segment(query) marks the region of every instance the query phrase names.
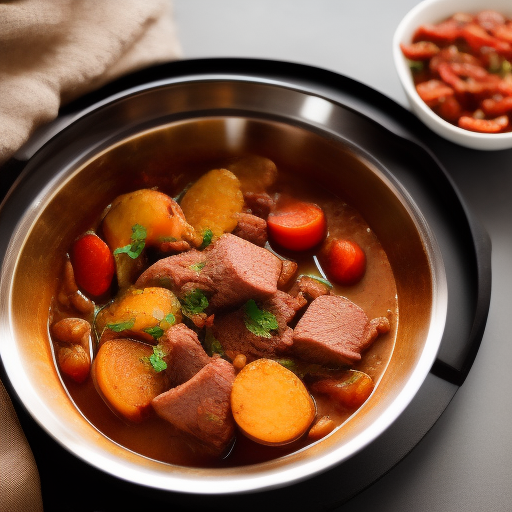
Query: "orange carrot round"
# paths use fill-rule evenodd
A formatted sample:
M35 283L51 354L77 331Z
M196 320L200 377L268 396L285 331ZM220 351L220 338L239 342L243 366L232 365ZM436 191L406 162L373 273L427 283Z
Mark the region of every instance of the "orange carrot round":
M231 395L231 405L234 419L246 436L259 443L269 445L280 445L289 443L301 437L308 429L315 417L316 409L313 399L300 379L293 373L275 361L267 359L259 359L246 365L237 376L234 381Z
M118 414L131 421L140 422L150 413L152 399L166 390L167 384L167 378L164 372L156 373L148 359L153 355L153 347L129 339L112 339L102 344L92 365L92 376L96 385L107 402Z
M267 220L267 225L270 238L284 248L295 251L299 251L311 249L322 241L326 233L326 221L325 216L321 208L313 203L301 202L297 201L286 205L278 209L270 214Z
M330 280L338 284L345 285L351 285L356 283L361 280L366 270L366 257L364 252L356 242L342 239L335 239L329 245L326 253L322 258L322 262L323 268Z

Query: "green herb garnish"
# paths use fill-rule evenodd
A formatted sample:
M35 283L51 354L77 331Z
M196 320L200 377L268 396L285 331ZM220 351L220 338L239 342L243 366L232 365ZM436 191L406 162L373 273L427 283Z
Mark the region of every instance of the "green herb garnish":
M161 347L158 345L153 347L153 354L149 357L149 361L153 368L156 372L160 372L166 369L167 365L163 358L167 355L165 354Z
M206 229L203 233L203 240L201 245L198 250L203 250L211 244L213 237L213 233L211 229Z
M126 253L130 258L135 259L141 254L145 246L147 232L145 227L138 224L136 224L132 227L131 244L125 246L114 250L115 255L122 253Z
M149 328L142 330L157 340L164 335L165 330L171 326L175 324L175 317L171 312L165 316L163 320L159 322L159 324Z
M199 289L195 289L188 293L180 300L184 313L191 315L202 313L208 306L208 300L204 293Z
M424 65L422 61L409 61L409 66L411 70L412 73L418 73L424 70Z
M199 272L203 269L206 264L206 262L198 262L200 263L193 264L189 266L190 269L194 271Z
M110 323L105 326L110 330L118 333L126 330L130 330L134 326L135 322L134 318L131 319L126 321L115 323Z
M225 353L219 341L215 337L210 329L206 329L205 335L204 346L205 344L205 349L209 356L214 356L212 355L217 354L224 358Z
M271 335L270 331L279 329L278 323L276 318L272 313L265 311L259 309L255 301L252 299L245 304L244 309L245 317L244 321L247 328L250 332L260 337L271 338Z

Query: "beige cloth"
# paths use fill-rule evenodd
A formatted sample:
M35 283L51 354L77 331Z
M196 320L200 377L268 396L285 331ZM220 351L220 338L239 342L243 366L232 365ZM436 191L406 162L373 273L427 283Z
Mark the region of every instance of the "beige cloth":
M37 127L54 119L62 105L127 73L154 64L166 62L180 57L181 52L172 18L171 0L20 0L0 3L0 166L22 146ZM42 510L40 482L34 458L4 387L0 381L0 511L19 512L37 512Z
M171 0L20 0L0 3L0 166L24 143L37 127L54 119L57 115L60 106L128 72L153 64L160 63L178 58L181 52L173 22Z

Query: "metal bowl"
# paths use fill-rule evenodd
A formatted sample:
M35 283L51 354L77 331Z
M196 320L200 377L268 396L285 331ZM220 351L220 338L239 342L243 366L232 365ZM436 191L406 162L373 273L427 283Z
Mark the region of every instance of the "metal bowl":
M347 123L346 109L330 100L273 80L212 77L171 79L134 88L96 105L58 134L32 157L0 208L1 272L0 351L7 375L21 401L37 423L70 452L95 467L127 481L162 490L204 494L225 494L268 489L297 482L345 461L381 435L403 411L419 390L433 363L442 338L447 310L447 284L440 250L422 214L405 189L368 151L352 144L340 135L340 127ZM238 468L200 469L166 464L138 455L111 441L88 422L72 402L56 370L47 328L51 291L47 283L57 277L54 253L68 246L90 212L100 212L104 205L101 198L122 188L128 176L138 172L140 162L162 151L176 164L204 157L215 158L245 152L260 153L298 168L318 168L346 192L345 199L361 213L381 241L392 266L398 289L399 317L395 347L390 363L371 398L349 421L326 438L295 453L268 462Z

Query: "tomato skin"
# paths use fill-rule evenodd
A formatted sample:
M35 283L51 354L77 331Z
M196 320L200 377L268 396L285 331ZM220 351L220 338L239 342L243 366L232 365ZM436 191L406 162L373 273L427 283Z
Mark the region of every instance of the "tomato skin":
M93 296L100 296L107 292L111 284L115 269L114 258L109 248L105 242L94 233L87 233L75 241L71 249L70 256L76 283L79 288L86 293Z
M400 46L403 53L406 58L412 60L416 61L423 60L427 60L435 56L440 50L438 46L431 42L427 41L420 41L409 45L401 44Z
M301 251L310 249L316 246L324 239L326 232L326 220L322 209L318 206L312 203L300 202L295 202L281 208L270 214L267 220L267 225L269 237L279 245L286 249L294 251Z
M487 120L485 119L476 119L472 117L468 116L461 116L458 121L458 126L467 130L472 131L483 133L498 133L507 128L509 124L509 120L507 116L500 116L494 119Z
M366 269L366 257L364 252L357 243L349 240L340 239L336 239L329 244L326 255L323 259L323 268L330 280L338 284L345 285L350 285L355 284L361 280L365 273Z

